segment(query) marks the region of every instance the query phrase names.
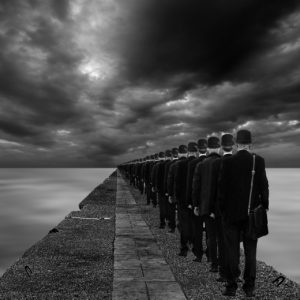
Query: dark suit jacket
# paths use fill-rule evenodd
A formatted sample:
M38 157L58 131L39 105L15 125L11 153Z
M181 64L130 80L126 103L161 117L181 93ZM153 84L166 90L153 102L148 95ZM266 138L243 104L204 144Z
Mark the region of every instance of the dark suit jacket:
M217 179L214 178L213 168L212 167L213 163L216 159L220 158L220 155L216 153L211 153L201 162L197 164L194 175L193 180L193 188L192 195L193 203L194 207L199 207L199 212L200 216L208 215L213 212L212 209L213 197L217 196L216 195L217 183Z
M187 177L187 181L186 186L187 184L186 191L186 197L187 205L193 205L192 196L192 189L194 172L197 164L203 161L206 157L206 155L204 155L197 158L188 162Z
M173 190L173 182L169 181L169 176L173 178L171 175L171 167L177 162L177 158L176 160L174 160L167 162L165 166L164 183L164 193L169 195L169 188ZM172 189L171 187L172 185Z
M152 163L153 162L150 161L146 162L144 169L144 180L146 185L149 185L150 183L150 179L151 173L149 172L151 172L150 168Z
M157 167L160 162L161 161L155 161L152 167L151 172L151 181L150 179L152 187L156 187L156 177Z
M165 178L165 168L166 164L170 162L172 160L167 160L160 162L158 165L156 175L156 188L158 192L161 196L165 196L164 180Z
M181 208L185 208L188 206L186 200L186 192L187 172L187 167L189 162L195 159L195 157L189 157L187 158L180 158L176 164L175 168L174 187L174 194L176 201Z
M171 164L169 169L168 176L167 187L168 195L172 197L174 196L175 184L174 186L175 178L175 174L176 166L180 160L185 159L183 158L179 159L178 159L172 164Z
M142 164L140 161L139 163L137 163L136 171L136 175L139 180L141 179Z
M219 197L220 201L220 209L225 221L229 223L233 223L246 220L248 216L248 207L251 179L251 175L253 160L253 155L246 150L242 150L230 157L223 159L222 166L220 173L220 180L219 187L220 193ZM260 204L262 204L267 210L269 206L269 187L265 169L265 160L260 156L256 154L256 163L253 189L251 210Z
M220 170L222 166L222 162L224 158L232 156L232 154L227 154L217 159L213 162L212 167L213 176L212 176L215 181L214 186L215 184L216 188L214 191L214 194L212 198L211 206L210 210L214 213L216 217L220 217L221 216L220 205L220 201L219 197L220 193L219 187L220 177Z

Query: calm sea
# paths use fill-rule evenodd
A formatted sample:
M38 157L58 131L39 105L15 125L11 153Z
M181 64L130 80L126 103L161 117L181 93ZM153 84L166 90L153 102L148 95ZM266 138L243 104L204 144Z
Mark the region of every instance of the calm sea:
M0 169L0 201L1 205L0 216L0 275L28 248L47 234L50 229L54 227L72 210L78 210L78 204L88 193L112 173L113 169ZM281 272L300 283L300 187L300 169L268 169L267 174L270 185L269 235L259 240L258 247L258 258L273 266Z
M4 271L22 255L24 251L47 234L49 230L56 226L70 211L79 210L78 204L98 185L104 181L115 169L50 169L29 169L0 169L0 261L0 277Z

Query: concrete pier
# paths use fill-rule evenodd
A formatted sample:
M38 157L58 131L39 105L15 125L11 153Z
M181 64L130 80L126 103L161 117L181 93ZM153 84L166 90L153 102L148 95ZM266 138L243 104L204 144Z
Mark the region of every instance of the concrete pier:
M113 299L134 300L132 299L144 300L166 300L170 299L175 300L184 300L186 298L180 286L177 282L169 266L163 256L152 233L141 215L139 207L129 191L128 186L124 181L122 177L118 173L117 182L116 219L116 235L114 245L114 270L113 293Z

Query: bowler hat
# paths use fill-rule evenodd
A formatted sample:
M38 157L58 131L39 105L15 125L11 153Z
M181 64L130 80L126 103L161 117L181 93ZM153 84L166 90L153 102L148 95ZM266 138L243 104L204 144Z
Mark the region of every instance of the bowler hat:
M178 154L178 148L172 148L172 154L174 155Z
M220 142L219 138L215 136L212 136L208 138L208 148L213 148L213 149L221 147L220 146Z
M198 142L198 147L201 151L201 149L206 149L207 147L207 140L203 138L201 139L199 139Z
M168 150L165 151L165 156L167 157L171 157L172 155L172 151L168 149Z
M251 132L248 130L244 129L237 131L236 143L241 144L250 144L252 143Z
M233 136L230 134L223 134L221 138L221 145L224 147L230 147L234 145Z
M183 154L187 153L187 149L188 150L186 145L180 145L178 149L179 149L179 153L182 154Z
M165 157L165 153L163 152L159 152L159 156L158 154L159 158L164 158Z
M189 142L188 145L188 152L197 152L198 149L197 144L196 142Z

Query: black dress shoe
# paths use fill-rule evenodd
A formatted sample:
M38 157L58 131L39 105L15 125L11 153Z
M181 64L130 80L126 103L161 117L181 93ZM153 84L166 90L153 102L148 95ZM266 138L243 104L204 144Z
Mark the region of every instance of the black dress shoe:
M197 257L192 261L197 262L202 262L202 257Z
M236 294L236 290L234 289L227 288L223 291L222 295L227 296L235 296Z
M254 297L255 295L254 290L252 289L248 289L250 290L244 290L246 297Z
M217 278L216 281L219 282L227 282L227 280L223 277L221 276Z
M209 271L214 273L218 272L218 266L216 266L212 265Z
M178 256L181 256L186 257L187 256L187 252L186 251L182 251L182 249L178 254Z

